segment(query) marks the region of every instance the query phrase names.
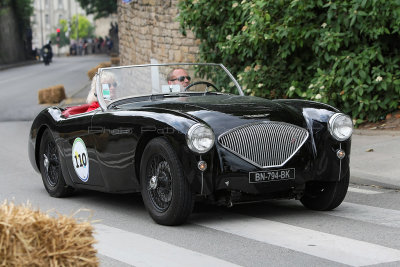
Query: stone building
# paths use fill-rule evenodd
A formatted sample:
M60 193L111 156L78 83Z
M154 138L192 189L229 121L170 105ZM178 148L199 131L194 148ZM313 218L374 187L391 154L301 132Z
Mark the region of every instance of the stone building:
M187 36L183 36L180 30L180 24L176 19L179 12L177 5L179 0L133 0L124 2L118 1L119 46L120 60L120 65L143 64L154 62L162 63L175 62L196 62L198 51L199 40L196 40L192 32L187 31Z

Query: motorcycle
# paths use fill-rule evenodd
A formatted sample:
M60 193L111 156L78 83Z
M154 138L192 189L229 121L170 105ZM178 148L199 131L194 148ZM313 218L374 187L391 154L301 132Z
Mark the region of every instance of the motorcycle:
M45 65L49 65L51 61L52 56L52 52L48 45L47 45L42 48L42 54L43 60L45 64Z

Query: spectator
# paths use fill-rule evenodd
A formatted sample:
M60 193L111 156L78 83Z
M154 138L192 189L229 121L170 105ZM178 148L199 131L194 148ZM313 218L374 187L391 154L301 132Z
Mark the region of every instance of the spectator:
M117 82L115 76L112 72L108 72L106 71L101 73L101 86L107 86L110 92L110 100L115 98L116 94ZM96 93L96 80L97 79L93 78L91 84L91 88L87 97L87 101L86 102L90 105L87 111L91 111L96 109L100 107L98 101L98 99Z

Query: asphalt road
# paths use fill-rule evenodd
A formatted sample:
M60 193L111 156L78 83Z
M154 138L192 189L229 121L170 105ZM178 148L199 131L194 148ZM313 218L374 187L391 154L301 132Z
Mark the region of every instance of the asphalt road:
M108 58L89 57L56 59L48 68L42 64L7 70L0 72L0 138L0 202L7 199L17 204L30 202L34 208L53 213L72 214L79 210L78 217L100 220L95 224L98 254L102 266L284 266L400 266L400 191L352 184L344 203L335 210L328 212L318 212L306 210L300 203L294 200L280 200L234 206L227 208L198 204L187 224L177 227L166 227L155 224L147 214L139 194L118 195L87 191L81 191L71 197L62 199L50 198L43 186L40 174L36 173L30 165L27 155L27 144L30 121L43 106L37 105L37 89L57 84L64 84L68 96L73 94L88 83L86 71Z
M82 57L67 57L53 58L53 62L49 66L45 66L44 63L40 63L16 68L12 68L0 71L0 121L33 120L37 113L41 111L45 106L38 104L38 90L60 84L64 86L67 97L71 97L75 93L90 83L86 72L101 62L110 61L109 57L105 55L91 55Z
M300 203L294 200L273 201L235 206L231 208L225 208L199 204L190 218L189 223L178 227L166 227L155 224L148 216L140 196L136 194L118 195L87 191L82 191L71 197L62 199L51 198L44 189L40 175L33 170L27 157L27 140L30 122L0 122L1 149L0 158L0 201L7 199L19 204L29 202L36 208L45 211L53 210L63 214L71 214L81 209L91 210L79 212L77 217L101 220L95 224L98 254L102 266L295 266L400 266L400 191L363 186L352 185L344 203L335 210L328 212L317 212L304 209Z

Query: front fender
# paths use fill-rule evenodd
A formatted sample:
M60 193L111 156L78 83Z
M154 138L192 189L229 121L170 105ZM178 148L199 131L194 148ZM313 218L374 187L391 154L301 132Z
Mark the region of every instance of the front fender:
M36 117L32 123L28 138L28 156L31 164L35 171L40 172L39 163L39 155L40 143L42 135L45 129L50 129L51 132L54 133L56 129L56 123L62 119L61 114L62 110L57 107L50 107L41 111Z
M290 109L295 110L303 115L305 124L310 134L310 139L309 144L311 148L313 158L314 174L309 178L313 180L334 181L338 181L348 172L350 162L351 138L342 142L338 141L332 137L328 130L328 122L333 114L340 112L338 109L326 104L312 101L302 100L291 100L275 100ZM342 159L338 159L336 152L340 149L345 150L346 156Z

